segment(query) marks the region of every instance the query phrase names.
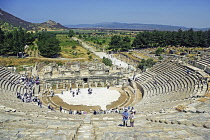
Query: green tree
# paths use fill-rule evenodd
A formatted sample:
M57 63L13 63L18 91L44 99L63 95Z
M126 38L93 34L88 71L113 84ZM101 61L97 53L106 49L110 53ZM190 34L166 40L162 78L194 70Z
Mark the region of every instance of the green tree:
M115 35L111 37L111 40L109 44L109 49L113 51L118 51L120 49L122 41L122 38L120 36L116 35Z
M88 58L90 60L92 60L92 55L89 55Z
M126 36L122 38L122 40L120 48L121 51L129 51L127 50L131 49L131 41L129 37L127 36Z
M144 69L149 68L153 66L156 62L152 59L146 59L148 60L142 59L138 66L138 68L142 69L140 70L146 70Z
M75 34L73 30L69 30L68 37L70 37L70 38L74 36Z
M135 37L135 38L132 44L133 49L134 48L141 49L139 48L144 48L147 44L146 38L147 40L146 34L140 33Z
M159 46L155 52L156 55L159 56L160 56L160 53L161 55L164 51L164 49L160 47Z
M73 44L72 49L76 49L76 46L74 45Z
M56 38L55 34L42 32L39 36L38 39L37 43L38 47L39 50L41 55L45 57L57 57L59 53L61 50L60 46L59 45L59 40L57 39Z
M82 35L80 33L78 38L81 39L82 37Z
M102 62L107 66L112 66L112 60L104 57L103 58Z
M22 52L23 54L25 47L24 49L25 45L29 45L33 44L33 42L35 39L33 33L28 33L20 27L21 28L16 28L13 30L9 32L7 32L5 33L3 42L1 43L2 45L1 53L15 54L19 54L17 53Z
M0 54L4 54L5 50L4 42L5 36L4 30L3 32L1 28L0 29Z

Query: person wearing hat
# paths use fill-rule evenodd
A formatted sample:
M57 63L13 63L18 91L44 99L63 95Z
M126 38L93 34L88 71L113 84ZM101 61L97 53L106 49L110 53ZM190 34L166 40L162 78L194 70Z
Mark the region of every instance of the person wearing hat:
M135 114L135 110L131 110L131 115L129 116L130 122L130 127L134 127L134 122Z
M123 126L127 126L127 122L129 118L129 116L128 109L126 107L123 113L122 112L123 122Z

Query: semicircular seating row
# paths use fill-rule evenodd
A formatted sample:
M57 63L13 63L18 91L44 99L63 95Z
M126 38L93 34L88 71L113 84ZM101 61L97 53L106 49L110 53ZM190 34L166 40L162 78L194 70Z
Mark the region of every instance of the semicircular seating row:
M205 93L207 89L207 85L205 81L203 80L203 76L197 72L194 71L194 70L187 67L174 62L170 60L166 60L166 61L157 64L151 68L147 71L137 76L136 76L135 80L137 84L138 85L142 88L143 94L143 98L141 102L140 101L141 104L154 103L160 102L173 101L187 98L195 96L203 96Z
M195 61L197 60L189 60L188 63L198 68L203 70L207 73L210 74L210 56L205 56L203 57L199 60Z
M20 81L21 77L21 75L15 74L11 72L5 68L4 67L0 67L0 88L14 93L18 92L22 95L26 93L29 93L29 89L25 87L23 82ZM32 90L33 92L33 89Z

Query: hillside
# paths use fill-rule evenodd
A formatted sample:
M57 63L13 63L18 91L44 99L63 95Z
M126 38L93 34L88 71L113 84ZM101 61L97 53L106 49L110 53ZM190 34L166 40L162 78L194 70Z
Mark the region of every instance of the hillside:
M56 23L55 21L49 20L47 22L39 23L34 23L28 22L17 17L0 9L0 23L2 24L7 23L15 27L22 27L27 30L44 30L42 29L49 30L64 30L69 28L67 27L66 27L60 24L61 23Z
M47 22L39 23L38 22L37 27L42 28L44 28L48 30L56 30L69 29L69 28L64 26L59 23L54 22L56 21L48 20Z
M191 29L186 27L180 26L163 25L153 24L148 24L132 23L127 23L111 22L103 22L105 23L90 24L86 24L70 25L65 25L66 27L73 28L95 28L112 29L124 29L141 30L152 30L169 31L177 31L179 29L186 30ZM206 30L210 29L210 28L202 28L204 29L192 28L195 30Z
M18 27L22 27L26 29L30 29L29 30L34 28L34 24L23 20L19 18L14 16L11 14L6 12L1 9L0 10L0 20L3 24L5 22L11 24L13 26Z

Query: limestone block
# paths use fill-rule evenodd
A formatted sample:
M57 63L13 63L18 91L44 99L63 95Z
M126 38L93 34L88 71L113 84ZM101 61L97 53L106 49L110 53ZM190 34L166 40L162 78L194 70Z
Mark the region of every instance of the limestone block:
M159 121L160 123L164 123L166 121L161 119Z
M210 129L210 122L206 122L203 126L206 128Z
M178 122L176 123L183 125L187 124L185 123L186 121L186 119L181 119L176 121Z
M185 140L206 140L201 136L196 136L198 137L193 137L185 138Z
M200 122L199 122L195 121L197 122L192 122L192 125L196 127L202 127L204 125Z
M13 110L11 108L7 108L6 107L5 112L9 112Z
M184 109L184 111L189 112L196 113L196 108L192 107L186 107L188 108Z

